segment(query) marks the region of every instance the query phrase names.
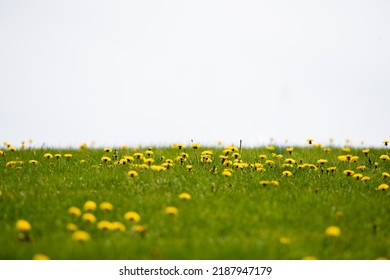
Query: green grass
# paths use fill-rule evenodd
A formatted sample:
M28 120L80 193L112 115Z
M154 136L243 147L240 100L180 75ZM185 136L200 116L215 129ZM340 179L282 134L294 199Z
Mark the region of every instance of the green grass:
M153 152L154 165L160 165L167 159L174 160L174 166L162 171L153 171L135 166L144 162L138 159L119 166L114 158L111 162L101 162L102 156L114 157L114 152L108 153L101 149L67 150L39 149L21 149L13 152L3 149L4 154L0 156L0 259L31 259L37 252L46 255L52 259L301 259L307 256L313 256L319 259L373 259L390 257L390 190L378 191L378 185L389 182L390 178L384 178L382 172L390 172L390 161L378 158L384 154L389 154L388 149L371 149L367 156L359 149L352 149L348 153L336 147L326 153L323 148L295 147L291 155L282 147L275 147L274 152L264 148L245 148L240 151L241 161L250 165L241 168L230 165L232 177L224 177L221 172L225 169L219 156L224 154L223 148L200 148L196 150L187 147L188 160L182 164L178 159L183 151L176 148L154 147ZM69 207L74 206L83 210L83 204L89 200L95 201L98 207L93 213L98 220L119 221L125 225L126 231L98 230L96 223L90 224L78 217L71 216L68 212ZM75 241L66 226L71 222L90 234L90 240L85 242ZM134 232L133 223L124 219L124 214L129 211L137 211L142 218L138 224L145 226L145 233ZM18 219L26 219L31 225L31 230L22 238L15 225ZM342 174L346 168L370 177L370 181L364 181ZM213 150L212 163L202 163L200 153L205 150ZM338 226L342 233L337 237L327 236L324 231L330 226ZM356 162L341 162L337 156L348 154L359 157ZM120 149L118 151L118 160L127 155L134 155L135 149ZM99 203L109 201L114 207L112 211L99 210ZM167 205L178 208L178 215L169 215L164 212ZM44 159L45 153L62 154L60 159ZM280 185L260 185L260 180L276 180ZM292 167L283 167L286 158L293 158L295 162ZM178 197L183 192L189 193L192 199L185 201ZM256 171L254 163L263 163L265 172ZM131 179L127 174L129 170L136 170L139 176ZM317 169L313 170L308 167L298 168L305 163L316 165ZM294 176L286 177L281 174L285 170L290 170ZM335 173L327 172L327 167L336 166ZM266 164L265 160L273 160L275 165L271 167ZM194 165L190 173L186 167L187 163ZM328 162L322 165L316 162L325 158ZM38 160L38 165L30 164L28 160ZM73 154L69 160L63 156L67 153ZM234 157L230 151L228 157L233 163ZM367 168L361 171L357 169L361 164ZM138 152L145 154L146 149L138 148ZM260 154L267 155L266 159L259 159ZM287 242L280 241L283 236Z

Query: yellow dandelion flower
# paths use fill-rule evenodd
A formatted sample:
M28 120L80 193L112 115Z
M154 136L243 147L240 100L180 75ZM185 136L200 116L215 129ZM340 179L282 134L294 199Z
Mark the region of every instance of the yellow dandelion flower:
M66 228L67 228L68 231L75 232L77 229L78 231L78 226L76 224L72 223L68 223Z
M265 186L271 183L267 180L261 180L259 183L260 185Z
M201 155L201 161L202 163L206 163L207 164L212 163L212 159L211 156L207 155Z
M178 149L180 150L184 148L184 144L182 144L178 143L180 144L175 144L174 143L173 148Z
M228 167L232 165L234 163L230 160L226 160L223 162L223 166Z
M268 157L266 155L262 154L261 153L258 157L261 159L265 159Z
M180 199L185 200L190 200L191 199L191 195L188 193L184 192L180 194L179 197Z
M112 226L111 222L104 220L100 221L97 224L97 228L100 230L112 230Z
M368 176L362 176L364 177L360 180L365 181L369 181L370 179L370 177Z
M136 152L138 153L134 153L133 156L135 159L139 160L143 160L144 159L144 155L142 153Z
M82 219L87 222L90 223L95 223L96 221L96 217L91 213L85 213L84 215L83 213Z
M350 162L358 162L356 161L360 158L357 156L351 156L350 158Z
M113 205L111 203L107 202L102 202L99 206L100 209L104 211L111 211L113 209Z
M266 145L266 149L269 151L274 151L275 149L275 147L271 145L267 146Z
M178 209L176 207L170 206L165 208L165 212L166 214L174 216L178 214Z
M340 236L341 232L340 228L336 226L328 226L330 227L326 228L325 233L327 236L333 237L337 237Z
M291 239L287 237L281 237L279 240L280 244L285 245L287 245L291 243Z
M103 156L101 159L101 161L106 162L110 162L111 160L111 158L107 156Z
M308 138L307 137L306 142L311 145L312 144L314 140L312 138Z
M90 235L86 231L78 230L79 231L75 231L72 235L72 239L76 240L77 241L83 242L91 240L90 239Z
M344 175L349 176L353 176L355 172L351 170L344 170L343 173Z
M383 191L388 189L389 187L389 185L384 183L380 184L377 189L377 190L381 191L382 190Z
M9 146L9 150L12 152L15 152L17 149L15 147L11 146L10 148Z
M383 142L385 146L389 146L388 145L390 141L388 140L384 140Z
M118 221L115 221L111 223L112 229L113 230L124 232L126 229L125 225L122 223Z
M337 168L333 166L326 169L328 170L326 171L334 173L336 169Z
M144 161L145 164L151 165L154 161L154 159L152 158L145 158Z
M363 174L357 173L353 175L353 179L354 178L358 180L362 179L363 178Z
M323 149L326 153L330 152L332 149L329 147L327 147Z
M81 150L83 150L87 149L88 146L87 143L84 143L80 145L79 148Z
M162 164L160 165L167 169L172 168L170 167L174 167L174 164L172 159L165 159L165 162Z
M284 176L288 177L293 175L292 172L291 172L287 170L286 170L282 172L283 176Z
M231 177L232 176L232 172L226 169L224 169L222 173L223 176L227 177Z
M50 159L53 158L53 155L50 153L45 153L44 156L46 159Z
M192 171L193 167L192 165L186 165L186 168L189 172Z
M368 149L363 149L362 151L365 155L369 155L368 154L370 150Z
M84 204L83 209L86 211L92 211L96 210L97 206L95 202L90 200L88 202L87 200Z
M266 164L269 166L271 166L275 165L275 162L272 160L266 160L265 163Z
M154 154L152 150L146 150L145 153L148 157L150 157Z
M234 152L240 150L234 145L230 145L225 148L225 149L231 151L229 152Z
M141 217L137 212L133 211L128 211L130 212L126 212L124 215L125 220L132 221L130 222L138 223L141 219Z
M130 177L137 177L138 175L138 173L134 170L130 170L127 175Z
M81 210L78 208L73 206L68 209L68 213L73 216L78 217L81 215Z
M327 163L329 161L325 159L320 159L316 161L318 162L317 163L322 165Z
M366 168L366 166L364 165L360 165L356 168L359 170L365 170Z
M232 156L236 159L242 158L241 157L241 155L237 152L233 153Z
M137 233L144 233L146 230L145 226L139 225L134 225L132 228L133 231Z
M344 147L343 146L342 151L349 153L351 150L349 147Z
M36 160L29 160L29 163L33 165L39 164L38 163L38 161Z
M285 163L290 164L295 164L296 162L294 159L290 158L286 158L285 161Z
M131 162L134 161L134 157L132 156L124 156L124 158L127 162Z
M213 155L213 151L209 150L206 150L202 152L201 155L202 156L208 157L212 157Z
M57 159L61 158L62 155L60 154L56 154L53 156Z
M293 154L292 153L294 149L293 147L290 147L286 148L286 150L289 154Z
M161 167L165 168L163 169L165 170L170 168L170 167L174 166L174 164L170 164L166 162L165 162L161 164Z
M227 156L230 154L231 150L227 149L224 149L223 152L224 155Z
M18 164L22 164L24 162L16 161L10 161L6 163L6 167L11 167Z
M348 161L347 156L343 155L339 156L338 155L338 159L343 162L344 162Z
M155 165L151 165L150 168L150 170L158 172L160 171L164 171L167 169L163 166Z
M27 232L31 230L31 226L29 222L28 221L24 219L19 219L21 220L17 220L16 225L17 230L21 232Z
M390 157L388 155L384 154L380 156L380 159L384 161L389 160L390 160Z
M50 260L50 258L46 255L38 253L39 254L35 254L32 259L35 260Z
M382 175L384 179L385 177L385 179L390 177L390 174L387 172L383 172Z
M312 164L306 164L307 167L312 170L316 171L318 169L316 165Z
M194 149L198 149L200 146L200 144L196 143L194 143L190 146Z
M277 180L272 180L271 183L273 185L277 186L281 183Z
M110 148L104 148L104 151L107 153L112 153L112 149Z
M136 165L132 165L136 168L137 168L145 170L149 168L150 167L146 164L140 164L138 165L137 163Z
M249 164L247 163L241 162L237 162L236 164L235 162L235 167L239 169L241 169L248 168L249 166Z
M67 159L73 158L72 157L73 155L68 153L63 155L65 156L64 157Z
M182 159L186 159L190 156L186 153L184 152L180 154L180 156Z

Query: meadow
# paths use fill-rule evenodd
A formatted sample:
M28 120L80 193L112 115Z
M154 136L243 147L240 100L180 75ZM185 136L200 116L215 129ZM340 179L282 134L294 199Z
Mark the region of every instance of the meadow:
M272 260L305 259L386 259L390 257L390 160L387 140L381 148L363 148L322 146L309 141L305 145L292 147L282 145L255 147L226 146L204 147L198 144L176 144L171 147L111 147L91 148L84 144L77 148L66 149L18 147L5 143L0 152L0 259L139 259L268 259Z

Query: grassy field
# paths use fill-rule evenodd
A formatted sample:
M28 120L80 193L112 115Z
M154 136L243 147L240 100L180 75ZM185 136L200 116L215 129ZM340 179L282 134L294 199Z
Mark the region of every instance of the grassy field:
M0 259L30 259L34 258L67 259L363 259L390 258L390 191L388 187L390 168L389 151L386 146L380 149L321 147L308 144L304 147L269 146L256 148L187 146L139 148L89 148L84 145L79 149L17 148L7 145L0 151Z

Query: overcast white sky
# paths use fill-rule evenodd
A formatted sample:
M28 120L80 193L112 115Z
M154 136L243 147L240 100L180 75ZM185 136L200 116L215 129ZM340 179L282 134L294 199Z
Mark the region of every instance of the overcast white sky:
M149 144L167 145L177 142L189 143L191 139L204 144L215 144L219 139L227 144L243 142L248 145L266 144L271 136L283 144L286 138L291 143L304 144L308 136L326 144L331 136L340 144L348 137L357 146L363 139L367 145L381 145L383 140L390 139L390 0L362 0L292 1L288 0L250 1L241 0L113 1L88 0L40 1L0 0L0 141L8 141L17 145L23 140L33 139L36 144L46 143L51 146L77 145L95 140L98 145Z

